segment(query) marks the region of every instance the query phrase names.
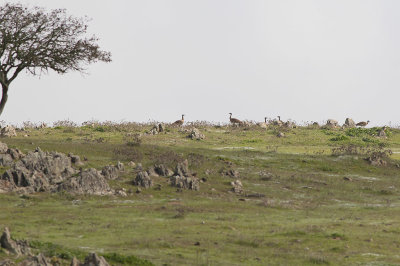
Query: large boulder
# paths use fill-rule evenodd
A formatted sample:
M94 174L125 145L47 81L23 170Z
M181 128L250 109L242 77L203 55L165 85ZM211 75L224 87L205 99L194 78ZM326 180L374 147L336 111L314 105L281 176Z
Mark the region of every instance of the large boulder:
M199 179L195 177L188 177L176 175L177 176L174 176L170 177L170 180L171 186L177 187L177 188L193 190L198 191L200 188L199 183L200 185Z
M93 168L92 168L81 171L78 176L69 178L58 186L57 191L64 191L68 192L72 194L79 194L100 195L109 195L114 194L112 190L109 186L106 179L100 172Z
M356 123L350 118L346 118L344 126L347 127L351 128L356 127Z
M12 126L9 125L5 126L5 127L1 129L0 134L1 137L10 137L17 136L15 128Z
M134 185L143 187L148 188L149 188L153 186L153 182L146 171L139 171L134 181L133 182Z

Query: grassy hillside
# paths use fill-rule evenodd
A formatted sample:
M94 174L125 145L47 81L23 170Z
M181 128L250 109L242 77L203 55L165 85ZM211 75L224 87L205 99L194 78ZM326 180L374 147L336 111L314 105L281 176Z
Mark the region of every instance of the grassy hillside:
M299 265L322 264L338 265L369 264L387 265L400 264L399 250L400 246L400 129L386 129L388 138L376 137L380 129L326 129L314 127L301 127L293 129L274 127L263 129L255 126L246 128L208 125L204 123L195 124L207 138L199 141L187 138L189 126L182 129L167 127L167 131L156 135L145 135L152 125L124 124L116 125L109 123L80 127L61 126L40 129L28 128L16 137L0 139L11 147L16 147L27 153L39 146L42 150L72 153L88 159L84 167L94 167L100 169L105 165L133 161L147 167L161 162L172 168L181 160L188 159L190 169L203 179L199 191L180 191L168 185L165 177L154 178L155 184L161 185L161 191L152 188L123 197L102 197L39 193L27 196L12 194L0 194L0 227L9 226L14 238L30 240L39 250L67 259L74 255L83 258L88 251L95 251L105 255L114 264L135 264L134 259L140 258L138 265L146 260L157 265ZM132 168L128 167L119 179L111 182L112 187L136 191L131 182L135 176ZM223 173L229 170L238 170L245 193L237 194L231 192L230 182L236 180ZM372 166L364 159L374 152L382 152L389 155L386 166ZM278 132L283 132L286 137L278 138ZM0 249L0 258L8 257Z

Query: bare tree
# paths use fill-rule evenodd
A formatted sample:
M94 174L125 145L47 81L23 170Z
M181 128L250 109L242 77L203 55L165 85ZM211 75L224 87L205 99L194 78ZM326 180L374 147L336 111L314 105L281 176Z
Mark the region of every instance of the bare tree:
M99 61L111 62L111 53L100 50L97 43L98 39L96 36L86 37L88 18L76 18L67 15L65 9L57 9L48 12L42 8L38 7L29 8L19 4L6 3L2 7L0 4L0 83L2 87L2 97L0 103L0 116L8 99L8 90L11 82L15 80L20 72L24 70L34 75L39 75L50 70L63 74L69 71L76 71L83 72L87 64Z

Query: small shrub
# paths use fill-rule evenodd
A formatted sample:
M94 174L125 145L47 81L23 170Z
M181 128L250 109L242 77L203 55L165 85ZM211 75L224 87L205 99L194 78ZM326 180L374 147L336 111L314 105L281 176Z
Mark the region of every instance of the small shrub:
M329 140L331 141L345 141L349 139L347 136L343 135L339 135L339 136L334 137Z
M105 254L102 254L102 255L108 262L112 262L118 264L126 265L143 266L150 266L154 265L154 264L146 260L138 258L134 256L130 255L131 256L126 256L115 253L109 253Z
M135 133L135 134L127 136L125 138L126 145L131 146L140 146L142 142L141 135L139 133Z

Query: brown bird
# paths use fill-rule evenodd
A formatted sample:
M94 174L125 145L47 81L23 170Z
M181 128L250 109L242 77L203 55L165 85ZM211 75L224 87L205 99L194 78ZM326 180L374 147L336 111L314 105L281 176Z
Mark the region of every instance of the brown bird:
M240 120L236 118L232 118L232 113L228 113L230 114L230 122L233 124L237 124L241 125L243 122Z
M261 122L257 123L258 126L262 128L267 128L268 124L267 121L267 117L265 117L264 120L264 122Z
M283 124L283 121L281 121L281 117L280 116L276 116L278 117L278 120L274 120L274 124L280 126Z
M180 120L175 121L173 124L175 126L182 126L184 122L184 116L186 115L182 114L182 119Z
M363 121L358 123L357 122L356 126L365 127L367 125L369 124L367 123L371 122L369 120L366 122Z

